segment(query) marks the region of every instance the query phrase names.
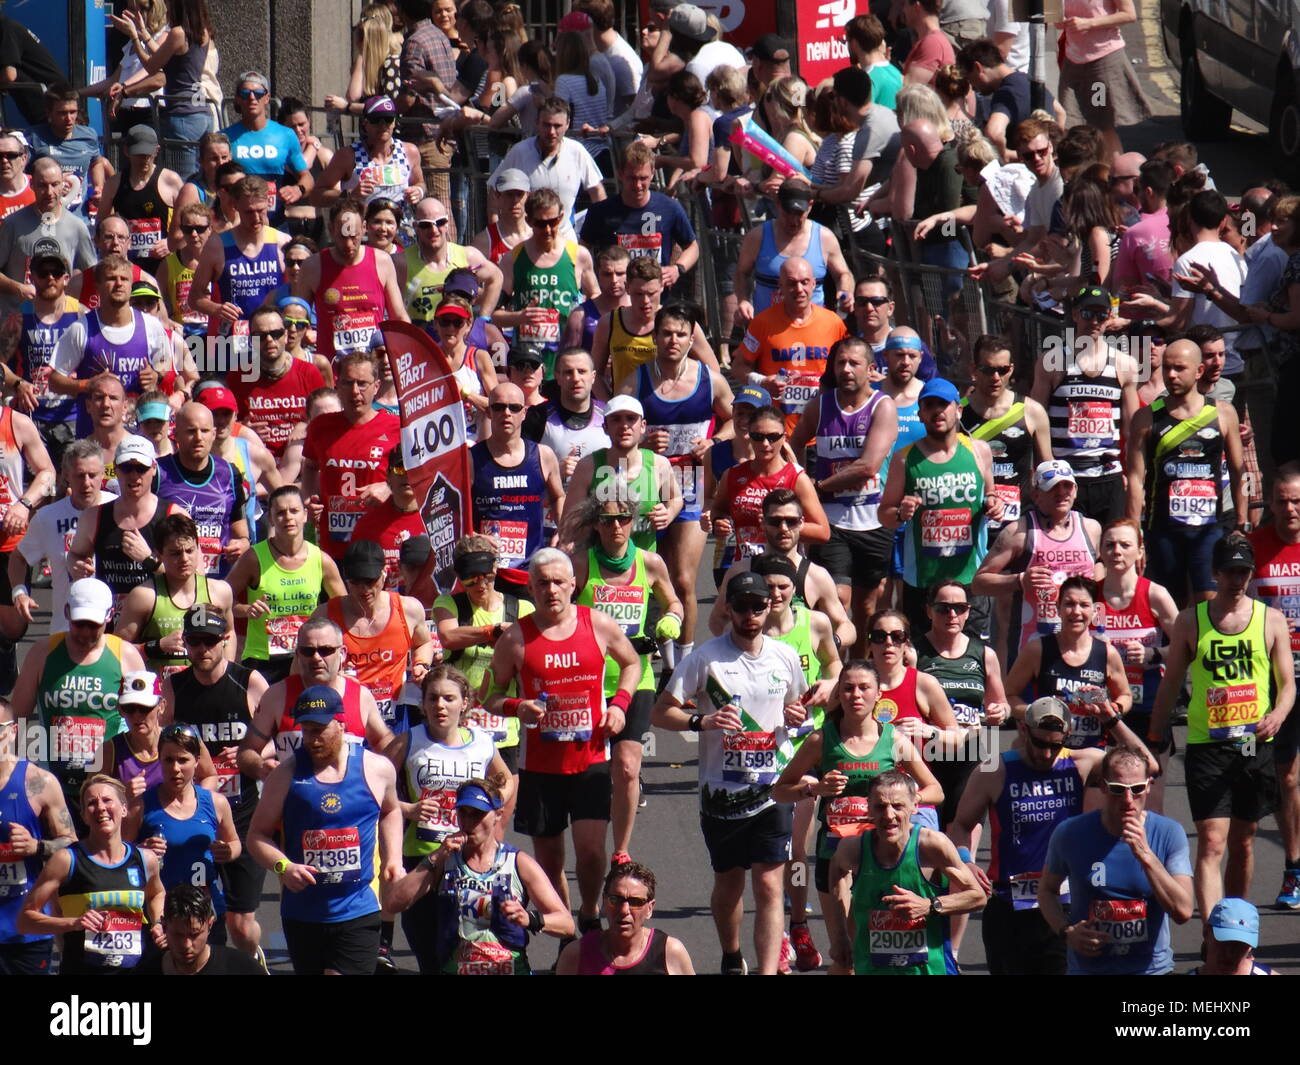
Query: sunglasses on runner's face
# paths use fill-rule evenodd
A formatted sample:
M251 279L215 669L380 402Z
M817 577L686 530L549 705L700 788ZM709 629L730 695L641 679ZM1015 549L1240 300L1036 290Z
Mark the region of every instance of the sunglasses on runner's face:
M750 431L748 435L751 442L764 442L770 444L776 444L783 438L785 434L781 432L765 433L754 431Z
M263 89L246 89L242 88L237 91L237 97L242 100L257 99L265 98L268 94L267 90Z
M262 339L269 338L278 340L284 337L285 333L285 329L276 329L251 332L251 336Z
M755 599L746 599L731 604L731 609L736 613L742 615L756 615L761 613L769 608L769 601L765 599L761 600Z
M858 302L876 307L892 302L889 297L881 296L865 296L859 298Z
M308 319L290 318L285 318L284 321L286 328L305 330L310 324Z
M1150 782L1146 781L1129 784L1118 782L1104 781L1105 788L1110 795L1120 796L1129 791L1135 797L1142 796L1148 789Z
M185 633L183 637L185 642L191 645L200 647L211 648L221 643L223 638L209 634L195 633Z
M448 216L436 219L420 219L416 221L416 226L420 228L432 229L445 227L449 222Z
M318 646L310 647L305 646L297 648L298 654L304 657L309 657L318 656L322 658L326 658L331 656L339 650L338 646Z
M209 225L186 225L182 224L180 228L183 233L191 236L200 234L208 231Z
M936 602L931 605L936 612L955 615L963 615L967 613L969 609L969 603Z
M618 910L625 904L635 911L644 908L650 901L648 897L640 896L628 896L612 893L607 893L606 898L611 907Z
M20 152L0 152L0 161L9 162L13 162L23 157L24 153Z
M982 365L977 368L980 373L986 376L1003 376L1011 373L1012 368L1010 364L1003 366Z
M765 518L766 524L776 527L783 528L795 528L801 524L803 519L799 517L789 517L771 516Z
M1036 736L1032 731L1027 734L1028 741L1035 747L1041 750L1054 750L1062 746L1064 739L1052 740L1046 740Z
M490 404L490 410L494 413L503 413L507 412L514 413L520 413L525 409L523 404L498 402Z
M633 519L633 515L626 513L608 513L599 515L599 523L603 525L626 524L630 523Z
M908 636L901 630L873 630L869 635L869 639L872 644L883 645L887 642L891 642L896 645L902 645L908 642Z

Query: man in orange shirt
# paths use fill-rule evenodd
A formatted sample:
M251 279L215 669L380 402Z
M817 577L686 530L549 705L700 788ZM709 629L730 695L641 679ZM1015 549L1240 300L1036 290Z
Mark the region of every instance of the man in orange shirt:
M780 271L781 300L753 318L733 361L738 387L749 383L765 388L785 413L787 434L792 433L806 404L821 391L820 381L827 368L829 351L836 342L849 334L837 313L812 302L815 282L812 266L804 258L792 257L784 262Z

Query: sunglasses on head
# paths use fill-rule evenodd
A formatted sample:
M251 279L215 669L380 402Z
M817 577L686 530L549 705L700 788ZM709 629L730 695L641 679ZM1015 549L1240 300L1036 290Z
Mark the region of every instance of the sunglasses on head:
M237 97L242 100L255 99L262 99L268 95L268 91L264 89L246 89L242 88L237 91Z
M1010 374L1013 367L1009 364L1004 366L981 365L977 368L980 373L986 376L1001 376Z
M967 613L970 607L968 603L937 602L932 605L932 609L940 613L944 613L954 615L963 615Z
M339 646L318 646L310 647L304 646L297 649L298 654L304 657L309 657L318 656L322 658L326 658L331 656L339 650Z
M189 724L178 723L168 726L161 731L159 738L161 742L177 741L183 738L189 738L197 741L201 739L196 728Z
M908 643L908 638L903 630L872 630L869 635L869 640L872 644L883 645L889 642L899 646Z
M786 435L782 432L763 433L755 431L750 431L748 435L751 442L764 442L770 444L776 444Z
M520 413L525 409L524 404L499 402L495 402L490 405L490 410L494 413Z
M1142 796L1148 789L1151 781L1145 781L1131 784L1109 781L1102 781L1109 795L1120 796L1128 792L1135 797Z

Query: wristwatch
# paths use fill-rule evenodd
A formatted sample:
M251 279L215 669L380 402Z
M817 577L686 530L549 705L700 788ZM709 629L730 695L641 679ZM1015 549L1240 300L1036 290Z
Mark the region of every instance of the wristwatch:
M282 858L274 862L273 869L277 876L282 877L288 869L293 863L287 858Z
M938 915L942 915L944 912L943 901L941 897L933 897L931 900L931 913Z

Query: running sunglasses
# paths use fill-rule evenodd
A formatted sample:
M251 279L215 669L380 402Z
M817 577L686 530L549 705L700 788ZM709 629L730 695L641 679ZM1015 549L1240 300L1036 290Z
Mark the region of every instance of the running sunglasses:
M772 526L782 528L794 528L801 524L804 519L797 517L765 517L765 523Z
M490 403L490 410L494 413L503 413L507 412L514 413L521 413L525 408L523 404L499 402Z
M278 340L284 337L286 330L283 328L277 329L258 331L252 331L251 336L262 339L269 338Z
M264 89L239 89L236 94L238 98L244 100L265 98L268 94L268 91Z
M969 610L970 604L964 603L936 602L932 604L932 609L940 613L944 613L958 616L966 614Z
M196 728L188 724L178 723L169 726L162 730L159 737L160 742L176 741L184 737L200 740L199 734Z
M748 435L751 442L764 442L770 444L776 444L786 435L782 432L766 433L750 431Z
M454 315L435 316L435 322L437 326L447 328L458 328L469 324L468 320L462 317Z
M863 303L875 307L881 306L892 301L889 297L881 296L871 296L869 297L860 297L857 302Z
M309 319L303 318L283 318L286 328L299 329L306 329L309 325Z
M1088 307L1086 308L1081 308L1078 312L1081 318L1091 321L1105 321L1109 316L1109 312L1098 307Z
M1049 750L1054 750L1062 746L1064 740L1058 741L1048 741L1035 736L1032 732L1028 732L1027 737L1030 743L1038 749L1046 751Z
M628 896L611 893L607 893L606 898L609 904L616 910L621 908L625 904L635 911L644 908L650 901L648 897L640 896Z
M1105 788L1109 794L1117 796L1122 795L1126 792L1130 792L1135 797L1145 795L1151 781L1146 781L1130 784L1108 781L1104 781Z
M430 229L435 228L442 228L449 224L449 217L442 217L437 219L418 219L415 224L419 228L425 228Z
M902 645L908 643L908 637L906 633L901 630L894 630L890 631L880 630L873 630L869 635L869 640L872 644L881 645L891 642L896 645Z
M21 152L0 152L0 161L9 162L13 162L23 157L25 153Z
M534 227L547 228L547 229L556 227L561 224L561 216L543 219L528 219L530 226Z
M606 513L599 515L598 521L602 525L627 524L633 522L633 515L629 513Z
M977 368L978 372L986 376L1001 376L1010 374L1013 366L1009 365L1003 366L998 366L982 365Z
M210 634L202 633L184 633L183 638L186 643L196 646L208 648L214 647L223 641L224 637L218 637Z
M322 658L327 658L333 655L339 650L339 646L317 646L315 647L301 647L297 648L297 652L300 656L307 657L311 657L318 656Z
M197 235L208 231L210 227L207 225L186 225L182 224L180 228L182 232L187 235Z

